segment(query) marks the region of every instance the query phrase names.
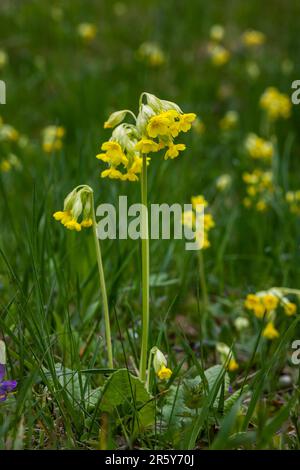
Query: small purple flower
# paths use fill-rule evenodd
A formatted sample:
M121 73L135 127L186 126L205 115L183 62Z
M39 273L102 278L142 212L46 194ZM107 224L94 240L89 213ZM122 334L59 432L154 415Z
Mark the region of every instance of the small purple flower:
M6 399L8 394L14 390L17 386L17 381L13 380L3 381L6 372L4 364L0 364L0 402L5 401Z

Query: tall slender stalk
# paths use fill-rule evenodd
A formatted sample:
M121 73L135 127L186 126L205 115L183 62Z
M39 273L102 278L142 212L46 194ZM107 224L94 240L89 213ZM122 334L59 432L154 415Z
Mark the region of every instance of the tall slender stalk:
M198 261L199 269L200 287L203 301L202 316L203 319L202 324L203 331L205 334L206 330L206 327L207 311L209 303L205 273L204 264L204 259L202 249L201 249L199 250L198 251Z
M113 368L113 358L111 338L110 320L108 303L106 285L103 266L101 252L100 243L97 236L97 227L95 214L94 201L94 197L92 192L92 209L93 229L93 233L95 245L96 254L98 269L100 284L100 289L102 298L105 326L105 330L106 342L108 358L108 364L109 368Z
M143 161L141 181L141 200L143 208L142 211L142 219L141 223L142 227L142 300L142 341L141 346L140 369L140 377L142 381L146 382L147 357L148 347L149 325L149 240L148 217L147 192L147 159L146 155L143 155Z

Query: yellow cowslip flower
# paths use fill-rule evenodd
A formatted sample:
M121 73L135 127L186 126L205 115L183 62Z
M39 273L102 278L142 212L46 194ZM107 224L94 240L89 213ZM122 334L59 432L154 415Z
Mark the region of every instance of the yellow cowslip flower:
M236 128L237 125L239 120L239 116L237 112L234 110L229 110L225 115L220 121L219 124L221 129L224 131L232 130L232 129Z
M237 362L234 358L231 358L227 367L228 369L228 371L233 372L239 368L239 366Z
M269 206L269 201L273 195L274 191L273 177L271 171L264 171L257 169L250 173L243 173L243 180L246 184L246 190L248 197L243 200L244 207L255 207L257 211L264 212Z
M168 147L168 149L165 154L164 158L166 159L170 158L172 159L176 158L179 154L179 152L185 150L186 146L183 144L170 144Z
M246 140L245 145L246 149L251 157L255 159L264 159L271 160L274 154L274 150L272 142L266 140L260 137L253 133L252 133L250 134L249 134Z
M77 28L78 35L86 42L88 43L92 42L95 37L97 33L97 28L94 24L85 22L84 23L80 23Z
M288 301L289 302L285 302L283 306L285 314L288 316L291 316L295 314L297 310L297 308L296 304Z
M159 151L166 148L165 159L174 159L186 148L184 144L177 144L174 140L180 132L187 132L191 127L193 122L196 118L195 113L183 113L179 107L174 103L160 99L148 93L143 93L140 98L139 113L137 118L131 110L123 110L112 113L112 114L105 123L105 128L114 128L110 140L102 145L101 149L106 152L97 155L97 158L108 164L109 168L101 172L101 176L126 181L138 181L142 168L143 160L141 155ZM127 114L134 118L135 124L131 124L122 122ZM147 165L151 161L147 157ZM146 97L146 103L142 102Z
M196 218L194 211L190 210L188 211L184 211L182 215L182 223L188 227L192 229L193 228L195 224Z
M256 305L260 303L260 300L258 296L254 294L248 294L244 303L245 307L250 310L253 310Z
M1 141L8 142L14 142L18 141L19 137L19 132L12 126L8 124L2 124L0 127L0 143Z
M264 44L266 38L264 34L262 32L254 30L248 30L243 33L242 37L242 41L245 46L250 47L256 47L261 45Z
M5 159L0 162L0 171L4 173L6 173L10 171L12 167L11 163L6 159Z
M204 208L208 206L207 202L203 195L199 195L191 197L191 201L193 210L189 210L184 212L182 218L182 224L191 229L194 229L196 226L196 220L197 214L196 210L198 205L202 205ZM211 213L205 213L203 219L203 232L199 232L195 234L195 240L198 244L200 249L206 249L210 247L210 242L208 236L209 231L215 226L215 222Z
M207 201L203 195L199 195L197 196L193 196L191 197L191 201L193 208L196 208L197 205L203 205L204 208L208 206L208 202Z
M260 104L261 108L265 110L270 120L275 120L279 118L283 118L286 119L290 117L291 113L291 108L292 106L291 101L288 95L280 93L278 89L274 87L268 87L263 94L260 99Z
M278 297L273 294L269 293L266 293L266 294L262 296L262 302L267 311L268 312L269 312L276 309L279 303L279 301Z
M172 373L171 369L168 368L163 365L157 373L158 378L161 380L167 380L171 377Z
M230 187L232 183L232 179L231 175L227 174L223 174L218 177L216 181L216 188L220 191L224 191Z
M151 118L147 127L147 132L150 137L155 138L159 136L160 135L168 135L168 133L170 122L169 118L163 113L160 115L154 116Z
M179 115L179 131L186 132L187 132L191 129L192 125L196 118L196 114L194 113L189 113L185 114Z
M154 141L150 139L143 138L136 144L135 149L143 153L147 154L151 152L157 152L159 149L159 144Z
M4 68L6 65L8 61L8 56L5 50L4 49L0 49L0 70Z
M151 67L158 67L164 64L166 60L165 54L158 44L150 42L146 42L141 44L138 50L138 57L140 57L145 63Z
M296 191L289 191L286 193L285 198L289 206L289 209L291 213L298 215L300 215L300 191L298 190Z
M264 337L269 340L273 340L279 337L279 335L280 335L278 331L275 327L272 321L271 321L269 322L268 322L262 333L263 337Z
M107 141L102 144L101 149L102 150L107 152L104 154L99 154L95 157L103 161L108 163L113 167L115 167L121 164L127 165L128 164L128 160L123 151L119 143L114 141Z
M65 129L61 126L57 126L51 125L46 127L45 127L42 132L43 144L42 142L43 150L47 153L51 153L56 150L60 150L61 149L63 144L62 140L65 134Z
M223 26L218 24L216 24L212 26L210 30L210 38L214 41L218 42L222 41L224 37L225 31Z
M232 352L227 344L220 342L216 345L217 352L221 355L220 356L221 360L224 365L228 371L233 372L239 368L239 366Z
M54 219L61 222L66 228L70 230L81 231L81 227L86 228L93 226L92 209L92 192L91 188L85 185L81 185L76 188L65 198L63 211L58 211L53 214ZM78 222L78 218L82 218L81 222Z
M245 307L249 310L252 310L257 318L263 318L266 311L266 309L260 297L254 294L248 294L244 303Z
M211 57L211 61L214 66L219 67L225 65L229 60L231 55L229 51L226 48L221 45L213 45L213 46L209 48L209 53Z
M101 172L101 177L103 178L107 177L111 179L116 179L125 180L125 176L123 173L116 169L112 167L110 168Z
M167 366L167 360L163 353L162 353L156 346L151 349L150 354L150 358L152 354L153 356L153 365L155 372L160 380L167 380L171 377L172 373L171 368L170 370Z
M211 228L215 227L215 222L213 218L212 214L208 213L209 214L204 214L204 229L205 231L209 231Z

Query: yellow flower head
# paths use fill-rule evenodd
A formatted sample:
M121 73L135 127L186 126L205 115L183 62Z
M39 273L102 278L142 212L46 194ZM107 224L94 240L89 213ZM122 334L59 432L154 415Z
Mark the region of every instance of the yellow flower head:
M167 380L171 377L172 373L171 369L168 368L163 365L157 373L158 378L161 380Z
M254 30L248 30L243 33L242 40L243 44L248 47L256 47L261 45L264 44L265 40L265 36L262 32Z
M248 152L251 157L255 159L264 159L269 160L273 157L274 151L273 145L271 142L264 139L260 137L253 133L247 137L245 145Z
M212 64L217 67L223 66L224 65L229 61L230 57L230 52L225 48L221 45L215 45L209 49L209 51L211 58Z
M165 159L174 159L186 148L184 144L173 142L180 132L186 132L191 128L192 124L196 117L195 113L190 113L184 114L176 104L168 101L162 100L148 93L143 93L140 98L139 113L137 118L131 110L123 110L112 113L104 125L105 128L114 128L110 140L104 143L101 148L105 152L97 155L97 158L109 165L108 169L102 171L101 176L116 179L131 181L137 181L141 172L143 161L141 155L159 151L166 148ZM122 122L127 114L134 118L135 123L133 124ZM147 159L147 164L151 161ZM143 101L146 97L146 103Z
M86 23L80 23L77 28L78 35L86 42L88 43L92 41L95 37L97 33L97 28L94 24L84 22Z
M295 303L290 302L286 302L285 304L284 302L284 311L287 316L291 316L295 314L297 310L297 307Z
M54 219L58 221L68 229L77 231L77 232L81 231L81 228L87 228L93 226L92 211L92 192L91 188L85 185L83 185L76 188L65 198L63 211L58 211L53 214ZM77 221L81 217L81 222Z
M279 299L275 295L268 293L262 297L262 302L267 311L269 312L276 309L279 303Z
M234 358L231 358L227 367L230 372L233 372L239 368L239 366L237 362Z
M286 119L290 117L291 111L291 105L292 107L291 101L288 95L280 93L278 89L274 87L268 87L260 98L260 106L266 111L268 116L270 120L275 120L279 118Z
M277 329L275 327L273 323L273 322L269 321L263 331L262 335L267 339L269 340L273 340L279 337L279 333Z
M138 55L145 63L151 67L158 67L164 64L166 60L165 54L158 44L157 44L150 42L144 42L146 43L142 43L138 50Z
M155 372L160 380L167 380L171 377L172 373L171 368L170 370L167 366L167 362L166 358L162 352L155 346L151 350L150 354L153 354L153 365Z
M216 24L212 26L210 30L210 38L214 41L218 42L222 41L224 37L225 31L223 26L218 24Z
M183 144L173 144L173 143L168 146L168 149L165 154L165 159L171 158L172 159L176 158L179 154L179 152L185 150L186 146Z
M58 126L50 125L43 129L42 134L43 141L42 143L43 149L45 153L51 153L62 148L63 142L62 144L62 140L65 134L65 130L62 126Z
M147 127L147 131L148 135L152 138L156 138L160 135L168 135L169 133L169 127L170 121L168 117L163 113L160 115L154 116L151 118Z
M147 154L151 152L157 152L159 149L159 144L154 141L150 139L143 138L136 144L135 148L136 150L141 152Z
M237 112L233 110L229 110L225 115L220 121L219 124L221 129L225 131L228 131L233 129L236 128L237 125L239 120L239 116Z

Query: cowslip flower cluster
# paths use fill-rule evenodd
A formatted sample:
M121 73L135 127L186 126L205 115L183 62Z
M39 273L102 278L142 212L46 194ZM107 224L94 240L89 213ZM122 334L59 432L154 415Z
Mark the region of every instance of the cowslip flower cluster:
M19 139L20 135L18 131L12 126L8 124L4 124L2 119L0 116L0 142L6 142L10 143L17 142Z
M79 186L69 193L67 197L65 198L64 203L63 211L58 211L53 214L54 220L60 221L66 228L70 230L81 231L82 228L87 228L93 226L92 205L92 191L90 187L83 185L84 186Z
M43 142L42 141L43 149L46 153L51 153L56 150L60 150L62 148L63 142L62 140L65 134L65 129L61 126L57 126L52 125L45 127L42 132L42 136Z
M224 131L228 131L233 129L236 128L237 125L239 121L239 115L237 111L233 110L230 110L226 112L226 113L223 117L219 122L219 124L220 128Z
M291 101L288 95L281 93L277 88L273 87L268 87L263 94L260 99L260 104L261 108L265 110L270 120L276 120L280 118L286 119L290 117L291 113L291 105L292 107Z
M17 169L21 169L22 167L21 163L19 159L15 154L11 153L9 153L7 157L1 159L0 162L0 172L5 173L9 172L10 171L14 168Z
M115 128L112 133L110 140L102 144L101 149L104 152L99 154L95 157L108 164L108 169L102 171L101 176L126 181L138 181L142 168L142 155L146 155L164 150L164 159L173 159L178 157L181 151L185 150L185 145L181 143L175 143L174 140L180 133L189 131L196 117L195 113L183 113L181 109L174 103L160 99L148 93L143 93L140 98L139 113L137 117L129 110L123 110L113 113L105 123L103 128ZM130 124L122 122L127 114L133 116L136 124ZM144 98L146 98L146 103L142 103Z
M226 64L230 59L231 55L230 51L220 44L210 44L208 48L208 54L210 55L211 61L212 64L217 67L220 67Z
M258 159L271 160L274 154L274 148L272 142L264 139L260 137L253 133L250 133L246 139L245 143L245 147L250 157L254 159Z
M167 360L163 353L162 353L156 346L152 348L151 352L153 355L153 365L155 372L157 376L160 380L167 380L171 377L172 373L171 369L167 367Z
M232 350L230 350L229 346L224 343L219 342L216 346L216 349L220 356L221 361L228 371L232 372L236 371L239 367L239 366L233 353Z
M209 35L210 35L210 39L216 42L219 42L223 40L224 39L225 31L224 27L222 25L216 24L211 27Z
M138 50L138 56L143 62L151 67L158 67L164 64L166 60L165 54L159 45L155 43L149 42L145 42L140 45L140 46Z
M285 196L286 201L288 204L290 212L297 215L300 215L300 190L296 190L298 191L288 191Z
M261 32L256 30L248 30L243 33L242 38L242 42L245 46L250 48L259 46L265 43L266 38L264 33Z
M275 323L276 315L279 311L283 311L286 316L291 316L297 313L297 305L292 302L277 289L273 288L266 291L261 291L254 294L248 294L244 303L246 309L251 310L258 319L262 319L266 316L267 324L262 333L264 337L270 340L275 339L280 335L274 324Z
M93 23L89 23L85 22L84 23L80 23L77 28L77 32L79 36L84 42L89 43L93 41L96 36L97 32L97 28Z
M222 192L228 189L229 189L232 184L232 178L230 174L222 174L216 179L216 183L215 184L218 191Z
M10 392L11 393L17 386L17 381L15 380L9 380L5 381L4 378L6 374L6 353L5 344L1 339L0 344L0 402L2 402L6 400Z
M182 218L182 224L194 230L196 229L196 216L197 218L196 207L202 205L205 211L209 204L202 194L191 198L191 202L193 209L189 211L184 211ZM203 227L204 233L195 233L195 240L199 242L199 249L208 249L211 245L208 237L211 229L215 227L215 222L213 217L211 213L204 213L203 222Z
M263 171L259 169L255 169L252 173L246 172L243 175L243 180L246 184L246 188L247 196L243 199L243 203L246 208L254 208L260 212L264 212L269 207L274 190L273 177L271 171Z

